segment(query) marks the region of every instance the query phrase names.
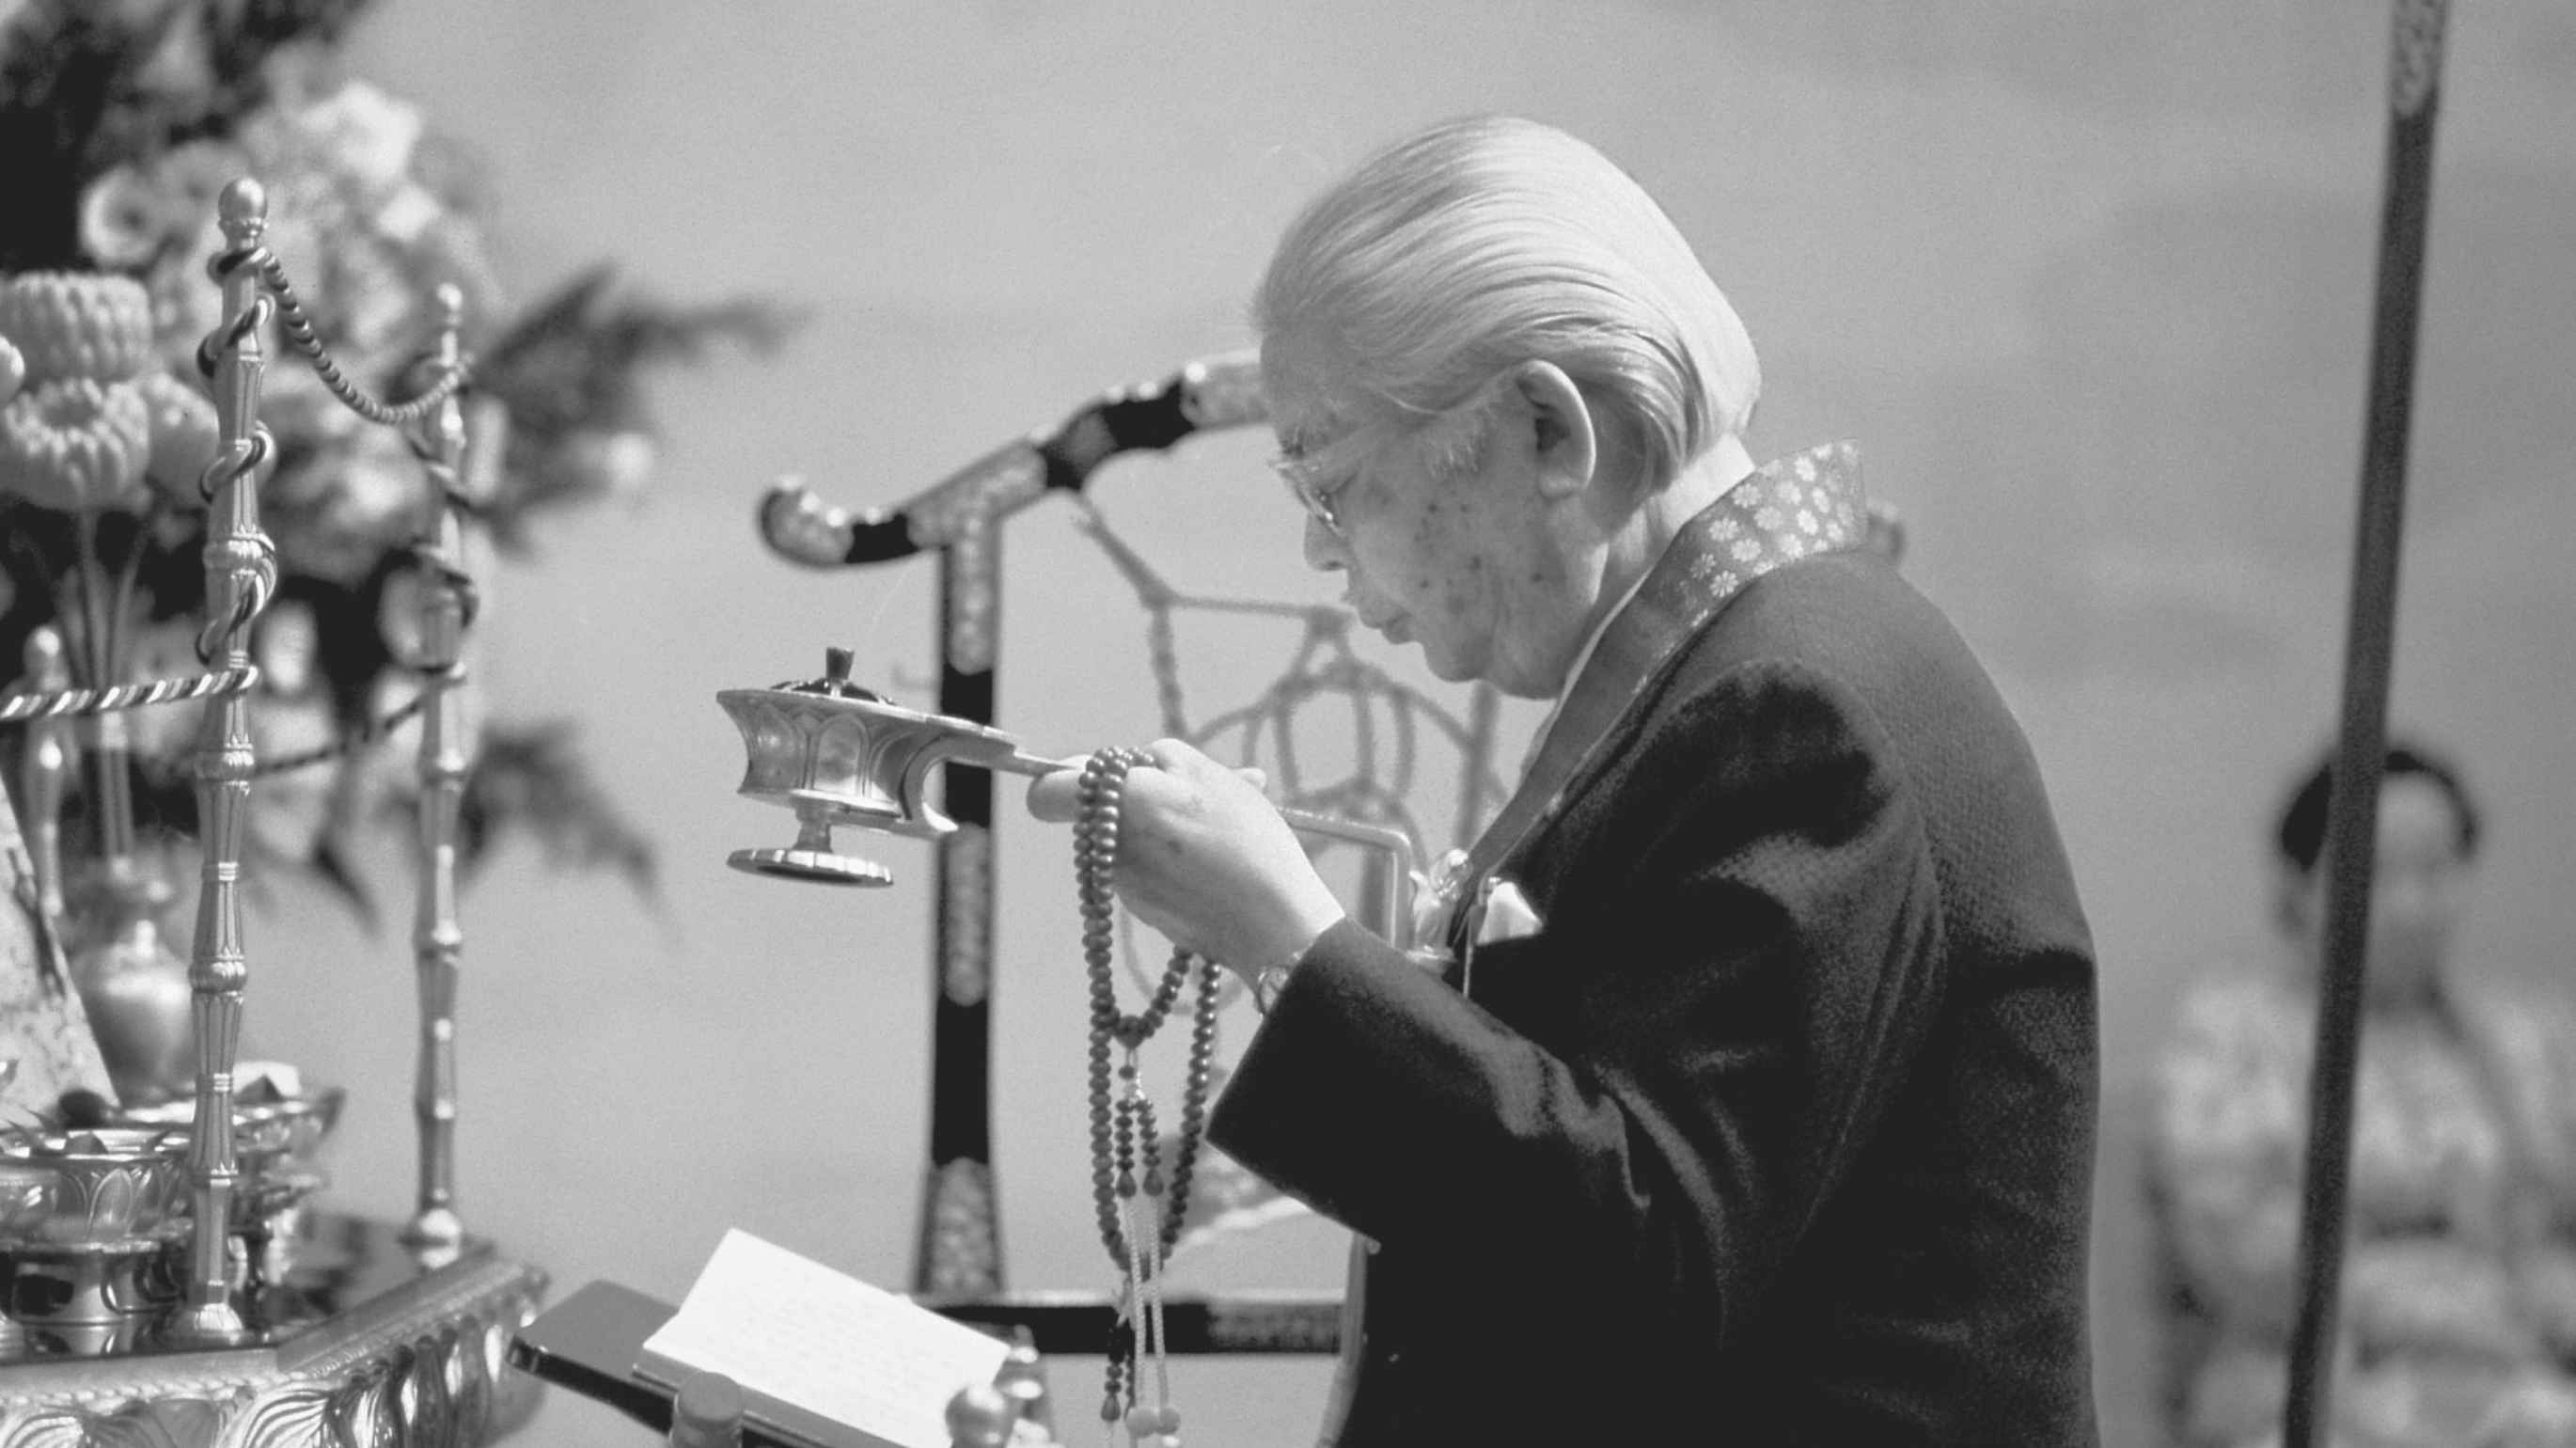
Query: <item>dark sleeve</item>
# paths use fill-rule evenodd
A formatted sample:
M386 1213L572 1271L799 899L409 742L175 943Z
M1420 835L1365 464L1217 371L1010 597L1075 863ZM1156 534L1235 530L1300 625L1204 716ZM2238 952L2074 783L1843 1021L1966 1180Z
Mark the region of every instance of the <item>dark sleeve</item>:
M1792 665L1738 667L1647 728L1631 765L1552 826L1589 857L1568 862L1540 934L1505 948L1529 953L1514 968L1577 972L1572 1022L1539 1030L1561 1046L1548 1050L1348 922L1318 940L1255 1037L1213 1116L1212 1137L1233 1156L1345 1225L1392 1248L1476 1257L1522 1271L1565 1274L1562 1286L1711 1306L1722 1329L1739 1294L1756 1293L1869 1136L1938 1003L1938 889L1921 818L1880 728L1850 691Z

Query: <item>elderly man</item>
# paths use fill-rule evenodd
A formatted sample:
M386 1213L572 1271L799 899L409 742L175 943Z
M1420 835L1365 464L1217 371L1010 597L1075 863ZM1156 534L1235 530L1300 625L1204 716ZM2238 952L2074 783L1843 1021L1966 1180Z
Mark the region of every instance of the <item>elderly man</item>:
M1487 118L1443 125L1383 152L1313 202L1286 234L1258 294L1263 373L1311 564L1340 573L1359 618L1394 641L1419 643L1435 673L1557 702L1518 791L1470 855L1441 976L1350 922L1256 787L1182 744L1160 741L1125 783L1118 890L1142 920L1252 979L1268 1011L1215 1111L1210 1135L1231 1154L1371 1243L1363 1360L1338 1427L1342 1444L1556 1443L2091 1444L2085 1243L2096 1096L2094 972L2088 932L2030 751L2002 701L1951 627L1870 549L1852 453L1828 446L1756 469L1739 439L1759 387L1754 349L1732 309L1654 201L1591 147L1537 123ZM1031 789L1041 818L1072 817L1076 781L1059 773ZM1509 898L1523 929L1498 928L1493 902Z

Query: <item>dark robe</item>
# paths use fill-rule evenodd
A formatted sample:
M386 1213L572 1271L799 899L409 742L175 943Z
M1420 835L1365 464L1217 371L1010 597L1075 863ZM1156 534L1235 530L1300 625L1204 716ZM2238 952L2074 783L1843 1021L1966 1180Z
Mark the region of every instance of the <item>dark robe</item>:
M1224 1150L1369 1241L1364 1352L1339 1439L1345 1448L1461 1444L2094 1444L2085 1276L2097 1085L2094 963L2088 931L2030 748L1984 671L1939 613L1858 541L1857 475L1847 450L1832 447L1766 466L1689 524L1607 629L1566 699L1524 786L1476 848L1470 876L1513 883L1543 922L1532 935L1484 943L1442 979L1347 920L1326 932L1292 973L1213 1113L1211 1137Z

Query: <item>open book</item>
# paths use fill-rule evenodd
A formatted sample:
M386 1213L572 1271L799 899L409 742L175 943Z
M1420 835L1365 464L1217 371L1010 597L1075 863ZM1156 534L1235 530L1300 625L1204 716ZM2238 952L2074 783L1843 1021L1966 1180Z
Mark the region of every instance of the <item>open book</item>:
M677 1313L646 1341L633 1371L637 1378L672 1392L696 1372L721 1372L742 1388L747 1417L771 1437L811 1448L950 1448L944 1411L954 1394L971 1384L992 1382L1008 1354L1006 1343L739 1230L729 1230L689 1291Z

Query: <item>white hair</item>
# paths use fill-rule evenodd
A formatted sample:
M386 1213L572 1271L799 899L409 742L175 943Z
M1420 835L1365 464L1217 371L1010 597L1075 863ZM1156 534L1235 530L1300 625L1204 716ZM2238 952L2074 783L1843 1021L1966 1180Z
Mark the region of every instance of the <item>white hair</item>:
M1455 407L1501 371L1524 361L1543 360L1562 368L1613 419L1650 487L1660 487L1719 440L1743 431L1759 394L1759 368L1751 340L1737 314L1663 210L1635 181L1591 146L1553 127L1513 117L1475 117L1436 125L1377 154L1306 206L1279 243L1255 298L1252 323L1265 338L1293 331L1327 345L1353 390L1398 414L1427 419Z

